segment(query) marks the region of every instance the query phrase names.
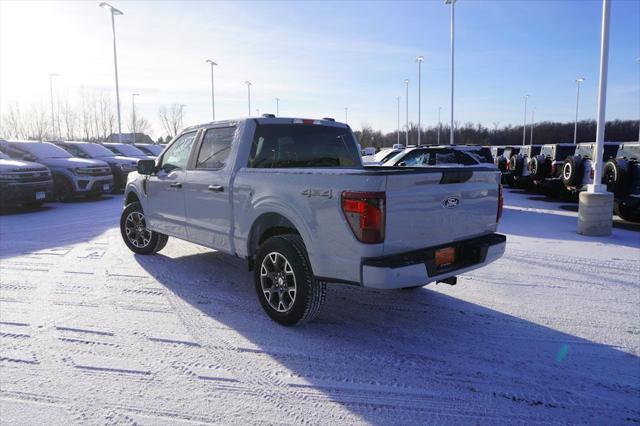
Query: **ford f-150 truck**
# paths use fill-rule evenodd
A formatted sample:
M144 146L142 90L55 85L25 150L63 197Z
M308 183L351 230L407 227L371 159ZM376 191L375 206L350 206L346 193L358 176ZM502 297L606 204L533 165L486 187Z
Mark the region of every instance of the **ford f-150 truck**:
M264 117L210 123L185 129L155 161L139 160L136 172L129 174L120 226L125 244L136 253L151 254L163 249L169 236L189 241L246 259L254 274L255 289L262 307L273 320L286 326L313 319L325 299L326 283L331 282L380 289L412 288L439 281L454 284L456 275L478 268L498 259L504 253L506 237L495 232L503 208L499 173L492 164L461 167L363 167L353 132L348 125L327 120Z

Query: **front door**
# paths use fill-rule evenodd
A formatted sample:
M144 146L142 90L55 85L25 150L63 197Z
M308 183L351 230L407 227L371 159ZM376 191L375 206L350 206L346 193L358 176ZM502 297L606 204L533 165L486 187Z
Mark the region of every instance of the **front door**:
M209 129L205 132L193 167L188 170L184 193L186 210L188 240L226 252L231 252L231 195L229 186L232 166L228 160L236 130L236 126L229 126Z
M181 136L169 147L160 160L158 173L148 177L147 184L148 203L149 207L145 213L149 226L156 231L180 238L186 239L185 212L185 203L184 186L188 162L195 139L196 131Z

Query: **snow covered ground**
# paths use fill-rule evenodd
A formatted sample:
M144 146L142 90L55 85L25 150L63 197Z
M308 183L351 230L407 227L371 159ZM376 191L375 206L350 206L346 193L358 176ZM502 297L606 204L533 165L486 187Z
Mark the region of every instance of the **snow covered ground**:
M507 253L498 263L461 277L457 286L433 285L414 291L367 291L332 284L322 313L316 322L297 328L283 328L268 320L255 297L251 275L240 260L172 239L162 253L151 257L135 256L122 244L117 226L122 201L117 197L91 202L51 205L40 211L0 215L0 422L4 424L137 423L144 424L221 423L364 423L387 424L444 423L588 423L611 424L640 421L640 227L618 221L611 238L582 237L576 234L576 206L516 191L507 191L505 212L500 231L508 235Z

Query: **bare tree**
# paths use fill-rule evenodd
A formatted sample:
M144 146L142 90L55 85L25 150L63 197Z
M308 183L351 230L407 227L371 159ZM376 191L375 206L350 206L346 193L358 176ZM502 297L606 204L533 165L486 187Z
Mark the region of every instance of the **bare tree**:
M177 103L173 103L168 109L164 105L159 108L158 113L161 123L168 135L174 138L183 127L183 107Z
M5 114L3 114L2 129L0 132L0 136L5 136L11 138L16 138L18 139L26 137L26 133L25 122L22 116L18 102L10 102L7 106Z
M141 116L136 113L134 122L134 117L130 117L128 121L129 125L128 125L130 133L147 133L150 129L150 125L149 121L145 118Z
M62 122L64 129L64 133L66 137L65 140L75 140L76 136L76 132L78 121L78 115L67 98L64 102L59 102L58 120L60 120L60 115L62 118ZM62 133L62 128L60 128L60 132Z
M50 117L43 105L32 105L25 118L28 128L28 133L27 138L35 140L43 140L51 133L50 124Z

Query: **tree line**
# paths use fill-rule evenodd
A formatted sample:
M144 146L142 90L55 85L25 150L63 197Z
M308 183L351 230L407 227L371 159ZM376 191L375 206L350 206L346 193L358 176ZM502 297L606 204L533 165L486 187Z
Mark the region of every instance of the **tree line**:
M74 102L67 98L55 97L52 105L42 104L30 104L25 106L16 101L8 103L0 112L0 138L11 139L42 140L66 140L100 142L106 141L109 136L118 132L115 102L107 91L81 90ZM157 114L166 136L158 138L157 142L162 143L170 141L183 128L184 114L181 104L160 105ZM148 120L139 114L122 115L122 133L147 133L152 129Z
M494 128L489 128L482 125L469 122L462 125L456 124L454 135L455 144L488 145L518 145L523 143L523 126L508 125L500 127L498 122L492 123ZM528 125L525 134L526 144L530 143L533 136L533 144L566 143L572 143L574 136L574 122L566 123L545 121L534 124L533 129ZM398 142L402 144L406 144L406 132L401 130L398 138L398 131L384 133L378 130L374 130L370 125L363 125L362 129L354 132L362 147L389 147ZM605 131L605 140L620 142L638 141L640 120L614 120L606 122ZM450 133L449 126L423 128L420 134L421 144L428 145L445 144L449 143ZM592 120L578 121L577 142L594 142L596 135L596 122ZM410 122L408 136L410 145L417 145L418 125Z

